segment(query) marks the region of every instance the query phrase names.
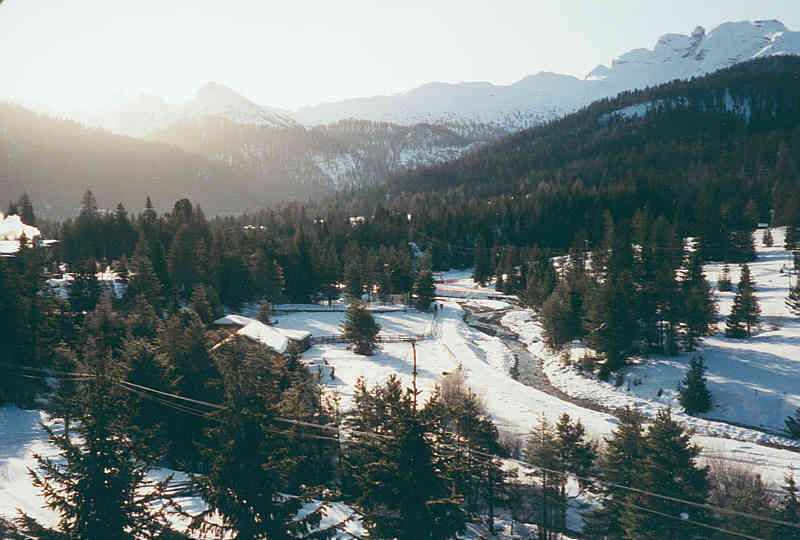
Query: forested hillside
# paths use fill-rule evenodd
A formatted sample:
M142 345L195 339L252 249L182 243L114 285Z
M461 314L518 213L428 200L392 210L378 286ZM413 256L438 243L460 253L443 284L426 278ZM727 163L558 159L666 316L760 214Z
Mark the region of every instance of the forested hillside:
M338 189L355 188L383 183L391 175L427 164L449 161L480 145L484 138L460 136L448 128L421 124L409 126L350 120L308 129L298 126L270 126L243 124L218 116L201 116L180 120L146 139L137 139L38 114L15 105L0 103L0 190L8 200L16 200L24 191L37 201L40 216L52 219L64 219L78 215L75 196L91 188L97 195L99 208L111 210L120 202L133 209L149 195L155 201L172 201L188 196L211 215L227 215L251 211L282 201L326 197Z
M210 160L163 143L147 142L130 137L114 135L102 130L86 128L75 122L39 115L16 105L0 103L0 190L7 201L17 199L25 191L36 201L39 216L57 219L75 216L80 209L75 196L91 188L97 193L100 208L111 209L119 202L134 208L150 193L157 200L170 200L188 196L197 198L209 213L236 213L248 208L256 208L288 198L307 196L302 187L285 182L283 178L274 176L258 177L249 170Z
M577 113L547 125L527 130L445 165L419 169L396 178L359 199L341 199L351 213L368 213L377 201L387 201L392 208L417 216L415 228L458 247L474 247L479 231L491 231L491 243L533 244L566 249L578 234L595 244L602 238L602 215L606 209L618 220L630 220L638 209L647 208L650 215L674 222L681 234L717 235L722 231L755 227L756 222L767 220L773 209L775 223L786 223L798 208L796 156L800 155L800 60L791 56L752 61L692 81L678 81L651 89L620 94L617 98L600 101Z

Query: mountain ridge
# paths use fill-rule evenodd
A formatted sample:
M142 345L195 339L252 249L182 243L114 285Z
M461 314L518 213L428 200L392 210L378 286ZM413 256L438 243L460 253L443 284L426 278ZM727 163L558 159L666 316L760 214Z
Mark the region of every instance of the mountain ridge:
M240 123L280 129L292 129L330 124L349 118L405 125L423 123L445 125L465 136L495 137L537 125L575 111L598 99L615 96L619 92L653 86L674 80L700 76L750 59L779 54L800 55L800 32L790 30L777 19L725 22L708 31L700 25L688 34L666 33L658 38L652 48L634 48L614 58L609 65L599 64L582 78L553 72L538 71L506 86L484 81L453 83L432 81L406 91L385 95L365 96L301 107L293 111L260 105L221 84L209 83L200 88L192 99L183 104L171 105L160 99L145 96L106 114L78 120L118 133L140 137L155 134L176 121L199 116L216 116Z

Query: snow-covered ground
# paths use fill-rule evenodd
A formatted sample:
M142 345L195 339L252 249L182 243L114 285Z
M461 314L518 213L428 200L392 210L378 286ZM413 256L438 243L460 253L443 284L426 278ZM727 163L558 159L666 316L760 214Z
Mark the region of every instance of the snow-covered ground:
M329 312L298 312L279 314L274 317L277 321L275 327L293 330L306 330L311 332L313 336L329 336L343 334L345 311L331 311ZM427 332L431 329L432 314L414 311L395 311L397 312L373 313L376 322L381 326L380 335L409 334L422 334Z
M733 339L724 337L724 319L730 311L735 292L716 292L720 313L719 332L704 339L696 354L704 357L707 369L708 386L714 398L714 406L702 417L755 427L775 433L783 429L785 418L800 408L800 319L790 313L783 302L788 292L789 270L792 266L791 253L783 249L784 229L776 229L773 234L775 243L773 247L762 246L760 231L756 240L758 259L749 265L762 311L762 327L749 339ZM687 353L675 357L659 356L641 359L625 370L623 384L618 387L581 373L573 367L563 365L558 355L546 350L540 339L541 327L533 321L532 313L526 310L516 310L505 315L501 322L521 335L531 351L545 360L545 371L553 384L570 395L595 400L611 407L635 406L648 415L654 415L657 409L668 406L679 411L677 385L684 376L692 355ZM683 422L694 427L697 431L742 440L800 447L800 442L748 429L691 417L678 413ZM708 279L715 287L723 264L709 264L705 268ZM586 351L580 344L574 344L571 351L572 360L578 360ZM735 285L739 278L739 266L731 265L731 279Z
M500 430L524 437L542 416L554 421L563 411L584 422L591 437L599 440L608 435L618 421L612 415L588 410L517 382L508 374L515 358L506 345L498 338L480 332L463 322L464 305L483 310L503 310L502 323L517 332L532 353L542 356L551 383L572 395L587 397L612 408L631 404L651 416L658 408L671 405L678 419L696 429L695 442L702 447L705 459L719 458L743 465L773 484L780 483L790 464L800 463L800 453L767 445L790 446L799 442L717 421L689 417L678 412L675 388L687 368L689 356L648 358L625 370L623 386L615 387L561 365L558 355L545 350L540 339L541 330L529 311L513 307L508 298L496 299L493 287L477 287L467 271L446 273L438 291L456 296L437 299L441 307L433 320L432 315L411 310L374 314L384 334L423 334L432 329L432 337L417 341L417 385L424 403L444 375L462 367L468 385L479 394ZM761 425L777 431L785 418L800 405L800 326L782 305L789 280L779 269L791 266L790 255L782 249L783 231L775 231L775 248L762 247L758 236L759 259L750 265L765 321L762 330L748 340L729 340L719 334L705 339L700 351L708 365L709 386L716 404L707 417L745 424ZM4 406L0 411L0 516L13 517L18 507L40 518L47 514L25 471L34 464L32 452L52 452L38 426L41 414ZM343 344L316 345L302 355L306 363L318 371L327 391L340 394L343 408L350 407L355 380L363 376L370 385L383 383L393 373L408 387L412 386L413 352L410 343L383 343L373 356L356 355ZM297 312L276 315L278 328L309 331L315 336L340 334L344 323L344 312ZM717 293L722 315L728 314L733 293ZM721 265L706 266L709 280L715 285ZM348 508L335 508L329 520L343 518ZM731 267L733 282L738 281L738 268ZM582 353L575 345L573 359ZM464 537L479 536L477 529Z

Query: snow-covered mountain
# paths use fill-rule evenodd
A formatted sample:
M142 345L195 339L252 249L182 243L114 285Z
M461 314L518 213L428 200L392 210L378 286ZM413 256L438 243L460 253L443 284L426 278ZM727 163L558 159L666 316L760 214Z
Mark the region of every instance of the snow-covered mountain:
M636 49L624 54L613 61L611 67L599 66L587 75L586 80L605 83L613 89L622 90L650 86L676 79L685 79L706 74L741 62L760 57L783 54L800 54L800 32L790 31L778 20L727 22L707 33L704 28L699 26L690 34L664 34L657 42L653 50L645 49Z
M614 96L620 92L698 76L755 58L780 54L800 54L800 32L790 31L778 20L727 22L707 32L700 26L688 34L667 34L658 39L653 49L635 49L620 56L608 66L597 66L584 79L543 71L506 86L485 82L449 83L433 82L400 94L359 98L287 111L259 105L223 85L211 82L199 89L190 102L172 105L155 96L145 96L119 109L81 122L104 127L112 132L166 142L216 162L248 171L257 177L277 179L314 190L379 183L393 174L418 166L447 161L506 134L564 116L601 98Z
M141 96L136 100L117 109L106 112L91 118L84 117L79 119L85 123L105 128L115 133L139 137L146 136L166 128L177 121L203 117L218 117L241 124L278 128L297 128L301 126L285 111L259 105L242 96L226 86L213 82L209 82L198 90L191 100L183 104L170 104L159 97L146 95Z
M465 137L483 140L541 123L572 112L600 98L613 96L620 92L703 75L753 58L782 54L800 54L800 32L789 30L778 20L725 22L707 33L702 26L687 34L665 34L658 39L653 49L634 49L613 60L610 66L599 65L582 78L542 71L509 85L497 85L487 82L468 82L455 84L435 82L395 95L365 97L304 107L296 111L287 111L258 105L223 85L210 83L200 89L192 100L182 105L171 105L156 97L142 96L137 101L87 122L119 133L137 136L151 135L180 120L209 116L222 118L241 124L281 128L325 125L349 118L406 125L421 123L441 125Z
M302 108L294 116L306 125L327 123L350 117L409 125L420 121L466 127L482 124L508 131L524 128L571 112L600 98L613 96L620 92L703 75L753 58L783 54L800 54L800 32L789 30L777 20L725 22L708 33L700 26L689 34L667 34L658 39L653 49L634 49L613 60L610 67L601 65L592 70L584 79L544 72L529 76L511 85L496 85L486 82L473 82L457 84L431 83L401 94L360 98Z

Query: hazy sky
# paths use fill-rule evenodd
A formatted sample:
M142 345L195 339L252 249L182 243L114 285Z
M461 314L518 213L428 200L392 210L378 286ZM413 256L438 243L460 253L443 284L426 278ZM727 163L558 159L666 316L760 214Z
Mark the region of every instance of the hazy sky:
M0 97L45 104L62 111L74 108L98 108L132 99L143 93L158 95L174 103L186 100L208 80L226 84L259 104L290 108L353 97L400 92L430 81L456 82L482 80L505 85L542 70L584 76L591 68L635 47L652 48L660 35L669 32L689 33L697 24L710 28L729 20L778 18L792 30L800 30L800 0L674 0L664 1L580 0L518 1L425 0L319 1L291 0L5 0L0 6Z

